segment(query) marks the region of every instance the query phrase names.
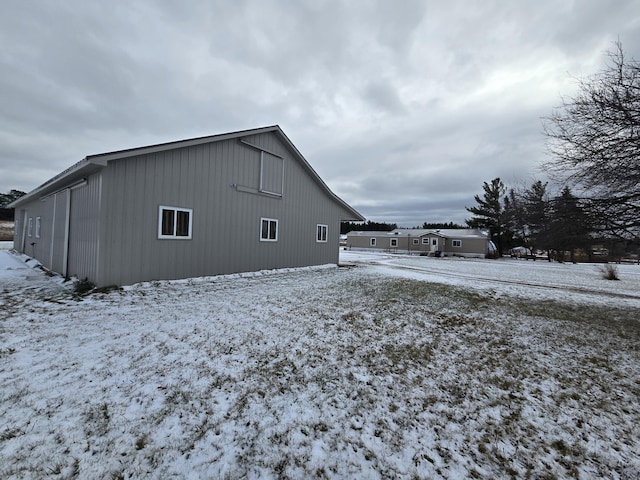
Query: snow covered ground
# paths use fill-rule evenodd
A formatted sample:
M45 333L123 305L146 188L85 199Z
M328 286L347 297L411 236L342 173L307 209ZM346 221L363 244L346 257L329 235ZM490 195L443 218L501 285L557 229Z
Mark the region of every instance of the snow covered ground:
M640 477L640 265L619 265L620 281L605 281L595 266L509 260L501 261L393 256L341 251L341 260L348 268L322 267L137 284L120 290L79 297L60 278L47 276L29 259L0 250L0 478L593 478L636 478Z

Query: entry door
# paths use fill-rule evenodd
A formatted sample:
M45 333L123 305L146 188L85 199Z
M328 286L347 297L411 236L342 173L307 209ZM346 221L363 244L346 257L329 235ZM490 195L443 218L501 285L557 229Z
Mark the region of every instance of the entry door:
M437 251L438 249L438 238L432 238L431 241L430 251L433 252Z

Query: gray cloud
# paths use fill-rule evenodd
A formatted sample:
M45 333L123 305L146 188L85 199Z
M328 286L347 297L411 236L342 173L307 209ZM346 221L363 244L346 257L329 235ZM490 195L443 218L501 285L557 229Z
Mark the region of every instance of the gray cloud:
M523 182L541 174L537 169L545 154L540 117L548 114L562 95L575 91L575 77L592 74L605 65L604 53L619 37L628 56L640 58L640 14L634 0L563 2L469 2L458 0L389 2L305 1L283 3L276 0L194 1L185 6L173 1L105 2L68 1L58 5L32 0L7 0L0 21L0 191L29 190L89 154L190 137L278 123L331 188L370 219L412 226L427 221L463 221L483 182L499 176L507 182Z

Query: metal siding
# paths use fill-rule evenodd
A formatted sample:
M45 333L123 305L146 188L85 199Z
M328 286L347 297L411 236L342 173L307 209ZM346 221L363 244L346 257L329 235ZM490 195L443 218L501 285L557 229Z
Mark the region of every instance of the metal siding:
M51 220L52 227L52 244L50 252L50 269L56 272L63 273L64 269L64 255L66 235L66 227L67 215L66 206L69 193L66 189L50 197L53 203L53 208L54 214Z
M339 221L344 210L315 183L284 144L272 132L246 138L252 143L284 157L284 194L282 198L240 191L236 186L258 189L259 185L260 151L241 145L237 140L227 140L124 159L110 161L104 174L105 222L103 251L104 269L101 273L101 283L123 285L145 280L179 278L331 263L338 262ZM157 240L158 205L163 205L193 209L193 240ZM260 242L259 225L261 217L277 218L279 222L279 240L275 242ZM315 239L317 223L328 225L328 242L318 244Z
M95 283L97 279L98 239L99 212L100 198L99 177L95 175L88 177L86 186L70 190L71 195L69 241L68 262L67 274L82 279L86 278Z
M51 253L52 249L53 222L54 204L54 198L49 197L41 201L40 210L41 219L40 238L35 240L38 242L39 255L41 263L48 269L53 270L51 261L52 257Z
M23 253L38 260L43 265L47 266L48 254L48 245L40 238L36 238L36 218L41 216L41 232L48 230L43 223L47 221L46 209L45 205L39 200L35 200L23 206L22 211L26 211L26 217L24 221L24 249ZM28 227L29 219L32 219L32 231L30 237ZM17 245L21 250L22 243Z
M15 209L14 239L13 240L13 248L17 251L22 253L22 243L24 222L24 218L25 212L23 208Z
M16 212L19 222L14 243L14 248L36 259L46 268L59 273L63 273L63 255L65 234L64 227L66 219L65 202L67 191L63 190L57 194L40 199L35 199L22 207ZM38 215L41 219L40 238L35 237L35 225ZM26 211L26 217L24 247L24 252L22 248L23 218ZM28 236L28 219L33 218L33 228L32 237Z

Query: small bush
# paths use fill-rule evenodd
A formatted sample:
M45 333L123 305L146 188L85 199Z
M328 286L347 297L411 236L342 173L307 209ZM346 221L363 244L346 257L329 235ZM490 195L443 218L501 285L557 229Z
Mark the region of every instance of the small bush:
M75 280L73 289L76 295L82 296L86 295L95 289L95 285L86 278L83 280Z
M616 265L610 264L606 264L599 268L603 278L607 280L619 280L618 269Z

